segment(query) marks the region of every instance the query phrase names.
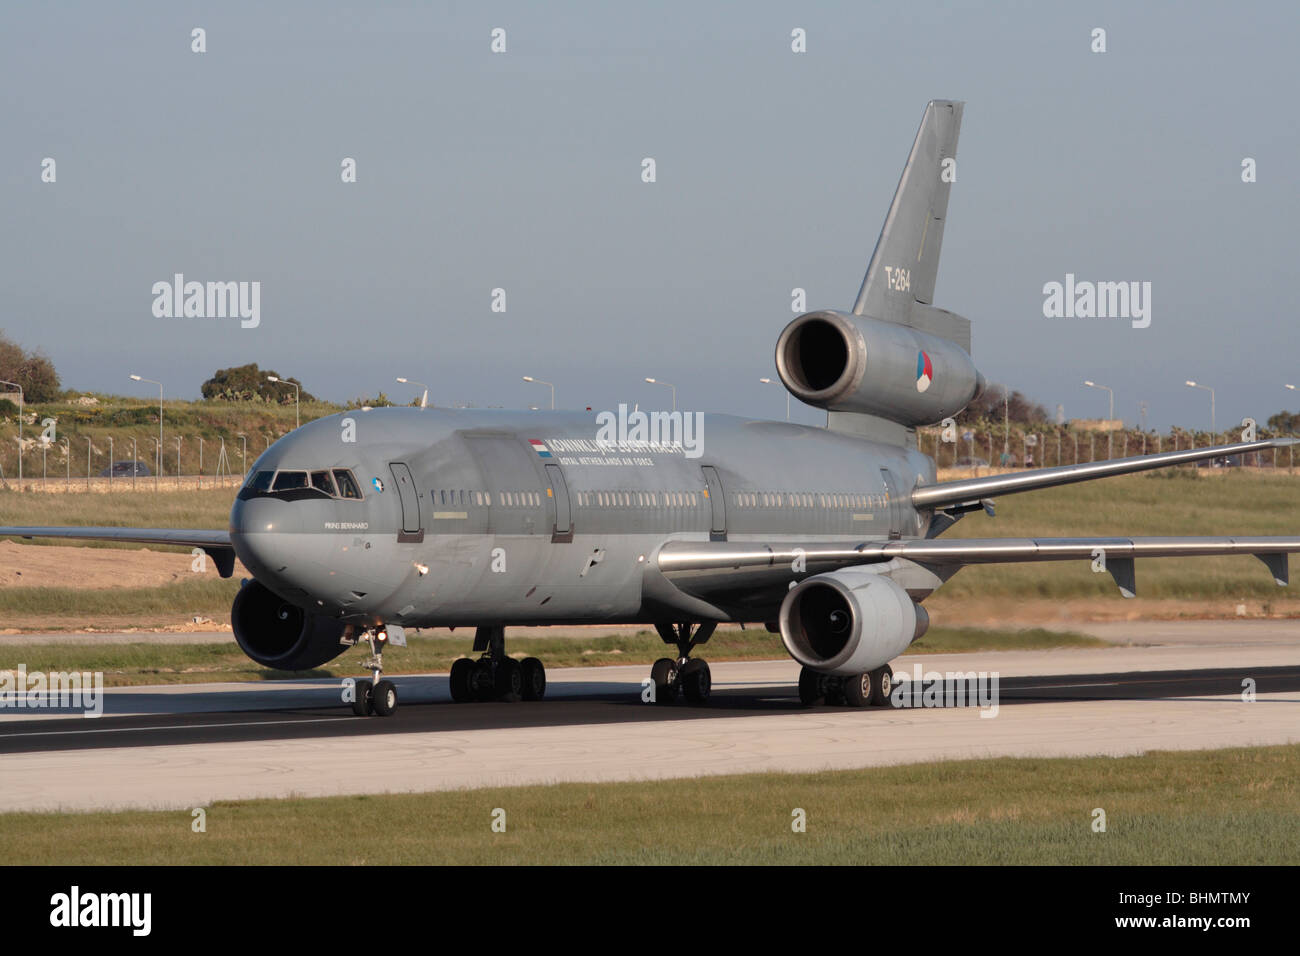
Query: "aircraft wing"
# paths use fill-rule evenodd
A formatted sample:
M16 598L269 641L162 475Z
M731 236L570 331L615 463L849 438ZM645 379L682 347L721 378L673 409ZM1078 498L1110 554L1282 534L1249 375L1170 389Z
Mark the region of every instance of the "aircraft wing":
M1263 561L1280 587L1289 581L1288 554L1300 552L1300 535L1280 536L1229 536L1053 538L1004 538L872 540L858 544L829 543L801 545L722 542L670 542L658 551L659 571L681 591L704 600L732 598L748 590L786 589L791 581L840 568L903 559L949 576L962 566L974 564L1076 560L1096 562L1112 575L1125 597L1135 597L1134 560L1140 558L1228 555L1252 555Z
M221 577L232 576L235 557L228 531L116 527L74 526L0 526L0 537L45 538L56 538L76 540L94 540L148 544L171 545L201 549L212 558Z
M1027 469L1013 473L916 486L911 495L911 503L918 509L969 511L983 506L982 500L997 495L1033 490L1215 458L1289 447L1300 443L1296 438L1270 439L1063 466Z

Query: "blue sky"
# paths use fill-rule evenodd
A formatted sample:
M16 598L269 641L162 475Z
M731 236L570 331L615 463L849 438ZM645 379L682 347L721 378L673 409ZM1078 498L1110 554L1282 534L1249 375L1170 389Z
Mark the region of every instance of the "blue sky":
M1 327L25 345L46 350L68 386L133 394L130 372L165 381L169 395L193 396L215 368L252 361L300 377L309 391L338 400L381 391L409 398L397 375L430 383L432 400L518 407L549 400L524 374L555 382L560 406L659 405L668 397L643 377L675 382L682 408L783 417L784 391L762 385L796 285L807 290L809 307L851 307L926 100L945 97L967 101L935 303L974 321L974 356L983 373L1075 418L1104 415L1107 395L1081 386L1089 378L1116 388L1116 413L1134 422L1145 400L1151 424L1208 425L1208 397L1181 384L1189 377L1216 387L1219 426L1300 403L1282 383L1298 383L1295 268L1300 130L1291 105L1300 10L1295 4L978 4L734 3L598 4L58 3L0 11L0 255ZM156 319L151 286L179 271L192 279L261 281L261 326L243 330L236 319ZM1151 328L1116 321L1044 319L1042 285L1065 278L1152 282ZM342 158L357 159L358 183L340 182ZM1092 28L1106 28L1108 53L1090 52ZM205 28L208 52L190 53L190 30ZM1258 183L1241 183L1242 158L1258 161ZM807 54L790 52L792 28L807 30ZM506 29L507 53L489 52L492 28ZM39 181L43 157L57 160L57 183ZM642 158L656 159L657 183L641 182ZM506 289L507 312L491 312L491 289ZM796 408L796 419L817 422L820 412Z

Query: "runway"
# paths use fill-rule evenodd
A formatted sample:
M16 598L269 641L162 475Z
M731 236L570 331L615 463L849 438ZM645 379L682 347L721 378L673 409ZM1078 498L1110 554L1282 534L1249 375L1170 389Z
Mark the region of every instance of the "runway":
M797 665L787 661L712 664L715 696L705 708L642 703L643 666L551 670L547 700L537 703L452 705L443 675L397 677L402 706L393 718L356 718L341 704L339 681L120 688L106 692L105 715L99 719L8 711L0 722L0 810L202 806L221 799L425 790L564 781L626 780L759 771L805 771L999 755L1039 756L1136 753L1152 750L1300 742L1300 643L1260 643L906 656L895 662L895 670L998 672L998 708L892 709L800 708L796 694ZM1242 700L1243 681L1253 682L1254 702Z

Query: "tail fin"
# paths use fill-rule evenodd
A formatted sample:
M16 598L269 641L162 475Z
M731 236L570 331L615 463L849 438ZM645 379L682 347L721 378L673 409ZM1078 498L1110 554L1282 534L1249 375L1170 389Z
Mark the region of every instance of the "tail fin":
M852 312L915 327L928 309L914 307L914 302L926 306L932 304L951 183L955 175L955 156L964 103L936 99L928 104Z

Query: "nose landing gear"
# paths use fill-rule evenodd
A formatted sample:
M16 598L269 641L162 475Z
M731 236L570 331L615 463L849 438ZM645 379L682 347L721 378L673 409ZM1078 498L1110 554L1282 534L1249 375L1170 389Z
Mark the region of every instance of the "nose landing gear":
M372 680L363 679L356 681L354 689L355 695L351 705L354 714L358 716L374 715L387 717L396 712L398 702L396 686L391 680L381 679L383 650L390 639L386 628L366 628L359 639L368 643L371 652L362 662L362 668L371 672Z

